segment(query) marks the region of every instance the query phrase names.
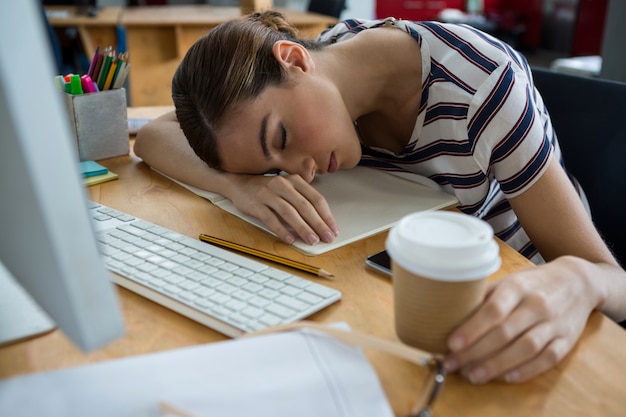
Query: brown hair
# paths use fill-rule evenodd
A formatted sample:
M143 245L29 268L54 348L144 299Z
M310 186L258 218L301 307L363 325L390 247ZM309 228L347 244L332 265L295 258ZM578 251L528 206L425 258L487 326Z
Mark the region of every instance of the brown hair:
M174 74L172 82L172 95L179 124L195 153L211 167L219 169L222 164L218 152L215 131L224 115L236 105L245 100L254 98L269 86L279 85L285 81L285 75L280 64L273 55L273 46L276 41L285 40L297 42L310 49L318 49L322 45L316 42L298 39L296 30L278 11L269 11L261 13L254 13L249 16L229 21L219 25L201 38L190 48Z

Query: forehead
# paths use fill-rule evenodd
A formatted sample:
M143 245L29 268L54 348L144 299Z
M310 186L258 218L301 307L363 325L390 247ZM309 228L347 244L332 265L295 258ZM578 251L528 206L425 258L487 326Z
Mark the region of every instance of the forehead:
M261 163L266 161L260 141L263 119L268 116L269 110L256 100L251 100L237 106L226 115L216 130L217 146L224 171L236 173L264 173L265 168Z
M218 134L222 134L229 135L252 125L259 125L263 116L272 111L273 103L275 103L275 94L272 94L271 88L267 88L256 97L244 100L229 108L224 114L219 122L216 130Z

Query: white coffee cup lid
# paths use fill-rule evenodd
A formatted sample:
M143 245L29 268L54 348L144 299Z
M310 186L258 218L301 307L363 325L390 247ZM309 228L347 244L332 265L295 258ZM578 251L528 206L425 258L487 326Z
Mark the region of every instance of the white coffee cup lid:
M386 243L387 250L392 259L405 269L417 275L451 281L468 281L488 276L497 270L500 266L499 248L493 237L493 230L489 224L477 218L460 213L443 211L413 213L404 217L390 230Z

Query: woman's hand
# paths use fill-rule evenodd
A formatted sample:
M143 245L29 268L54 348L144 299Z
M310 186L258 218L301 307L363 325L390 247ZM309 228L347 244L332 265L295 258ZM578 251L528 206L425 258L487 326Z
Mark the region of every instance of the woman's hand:
M272 176L229 174L229 181L233 186L230 190L228 196L237 208L241 211L260 220L285 243L292 244L295 240L294 233L307 243L313 245L321 241L326 242L332 242L338 234L339 230L326 201L322 195L298 175Z
M617 263L595 229L578 196L557 160L553 158L546 170L533 186L520 195L509 200L526 232L547 263L509 276L491 285L483 303L472 315L451 334L448 341L451 352L445 359L447 370L460 371L475 383L483 383L495 379L502 379L509 382L524 382L546 371L562 360L578 340L592 310L597 309L616 320L623 320L626 315L626 273Z
M600 298L588 277L593 273L603 273L602 268L616 268L609 265L599 266L575 257L561 257L549 263L514 274L498 282L492 284L483 303L474 314L450 335L449 344L452 353L444 360L449 371L460 371L472 382L478 384L501 378L510 383L524 382L550 369L563 359L579 338L590 313L599 302Z

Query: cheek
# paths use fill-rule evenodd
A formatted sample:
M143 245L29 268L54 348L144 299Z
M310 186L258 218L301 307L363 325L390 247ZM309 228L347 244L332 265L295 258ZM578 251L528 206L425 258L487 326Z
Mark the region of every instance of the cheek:
M349 129L353 130L352 123L348 115L337 109L321 104L318 106L311 106L308 111L301 113L298 118L297 129L298 133L312 142L335 146L344 138L351 133Z
M327 141L327 139L331 133L331 122L328 120L320 113L308 111L309 112L304 112L295 117L295 123L292 130L293 139L297 142L300 148L305 151L314 150Z
M299 145L301 150L308 153L329 152L340 146L340 138L343 136L326 121L321 121L318 123L305 123L301 125L296 129L296 133Z
M318 94L314 95L307 94L306 99L297 101L298 105L292 106L293 110L298 109L297 114L291 113L296 121L293 132L303 151L311 153L337 151L350 153L350 160L356 158L351 154L357 153L355 165L360 158L360 147L353 123L341 99L331 94L326 94L324 89L320 88Z

